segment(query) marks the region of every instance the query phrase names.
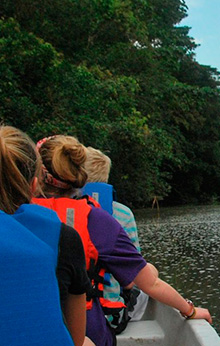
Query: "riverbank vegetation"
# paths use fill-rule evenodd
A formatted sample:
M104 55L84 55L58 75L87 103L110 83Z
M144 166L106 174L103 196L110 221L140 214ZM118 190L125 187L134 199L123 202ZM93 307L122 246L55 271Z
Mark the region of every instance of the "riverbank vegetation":
M217 201L220 194L220 107L219 72L213 67L201 65L196 61L195 54L196 43L190 35L189 28L181 25L181 20L188 14L184 0L99 0L2 0L0 4L0 68L1 72L0 87L0 120L24 130L35 140L48 135L59 133L75 135L86 145L90 145L101 149L111 157L113 164L111 175L111 181L117 189L118 200L136 207L145 206L153 201L162 200L165 204L206 203Z

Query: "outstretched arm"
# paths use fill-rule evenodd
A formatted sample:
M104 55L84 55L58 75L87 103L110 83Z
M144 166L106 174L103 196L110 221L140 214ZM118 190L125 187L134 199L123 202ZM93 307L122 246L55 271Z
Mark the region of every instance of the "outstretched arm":
M138 274L134 280L134 283L143 291L151 297L165 304L173 307L179 310L183 314L188 316L191 315L192 308L180 294L172 287L167 283L157 277L153 272L151 267L147 264ZM207 309L199 308L195 308L195 313L193 318L200 319L206 319L210 323L212 323L212 319L210 314Z

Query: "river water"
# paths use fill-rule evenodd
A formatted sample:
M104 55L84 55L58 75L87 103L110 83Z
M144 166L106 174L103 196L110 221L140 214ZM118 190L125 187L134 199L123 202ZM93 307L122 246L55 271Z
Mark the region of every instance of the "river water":
M146 260L154 264L160 272L159 276L177 289L184 297L192 300L196 306L201 306L209 309L213 318L213 326L220 336L220 206L197 206L195 207L178 207L154 209L135 210L135 215L139 232L142 253Z

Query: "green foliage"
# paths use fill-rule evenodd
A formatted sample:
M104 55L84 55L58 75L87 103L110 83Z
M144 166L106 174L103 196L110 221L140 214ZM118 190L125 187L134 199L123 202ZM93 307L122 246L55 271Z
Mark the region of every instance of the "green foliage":
M213 67L200 65L195 59L195 42L189 35L189 28L180 26L180 22L187 14L187 7L184 0L52 0L2 0L0 4L0 57L0 120L18 127L27 132L36 140L44 136L59 133L74 135L86 145L97 147L104 151L111 157L113 164L110 181L116 186L119 199L124 203L136 206L143 206L150 203L156 195L166 203L208 202L220 195L220 111L219 72Z
M41 39L37 39L33 34L28 34L20 29L20 25L12 19L0 21L0 69L1 73L0 88L0 98L1 120L7 123L28 131L44 110L43 100L47 104L47 98L45 92L47 88L50 75L50 69L58 60L58 55L49 43L44 43Z

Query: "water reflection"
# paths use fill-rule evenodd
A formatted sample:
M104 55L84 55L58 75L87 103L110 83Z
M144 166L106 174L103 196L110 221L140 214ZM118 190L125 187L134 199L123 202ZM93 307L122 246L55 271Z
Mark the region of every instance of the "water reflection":
M220 311L219 306L220 288L220 206L202 206L196 207L165 208L159 210L159 215L157 210L148 209L135 211L135 215L139 231L139 235L142 249L142 253L146 259L154 264L159 269L160 277L175 287L184 297L192 299L195 305L209 308L213 318L213 325L220 336Z

